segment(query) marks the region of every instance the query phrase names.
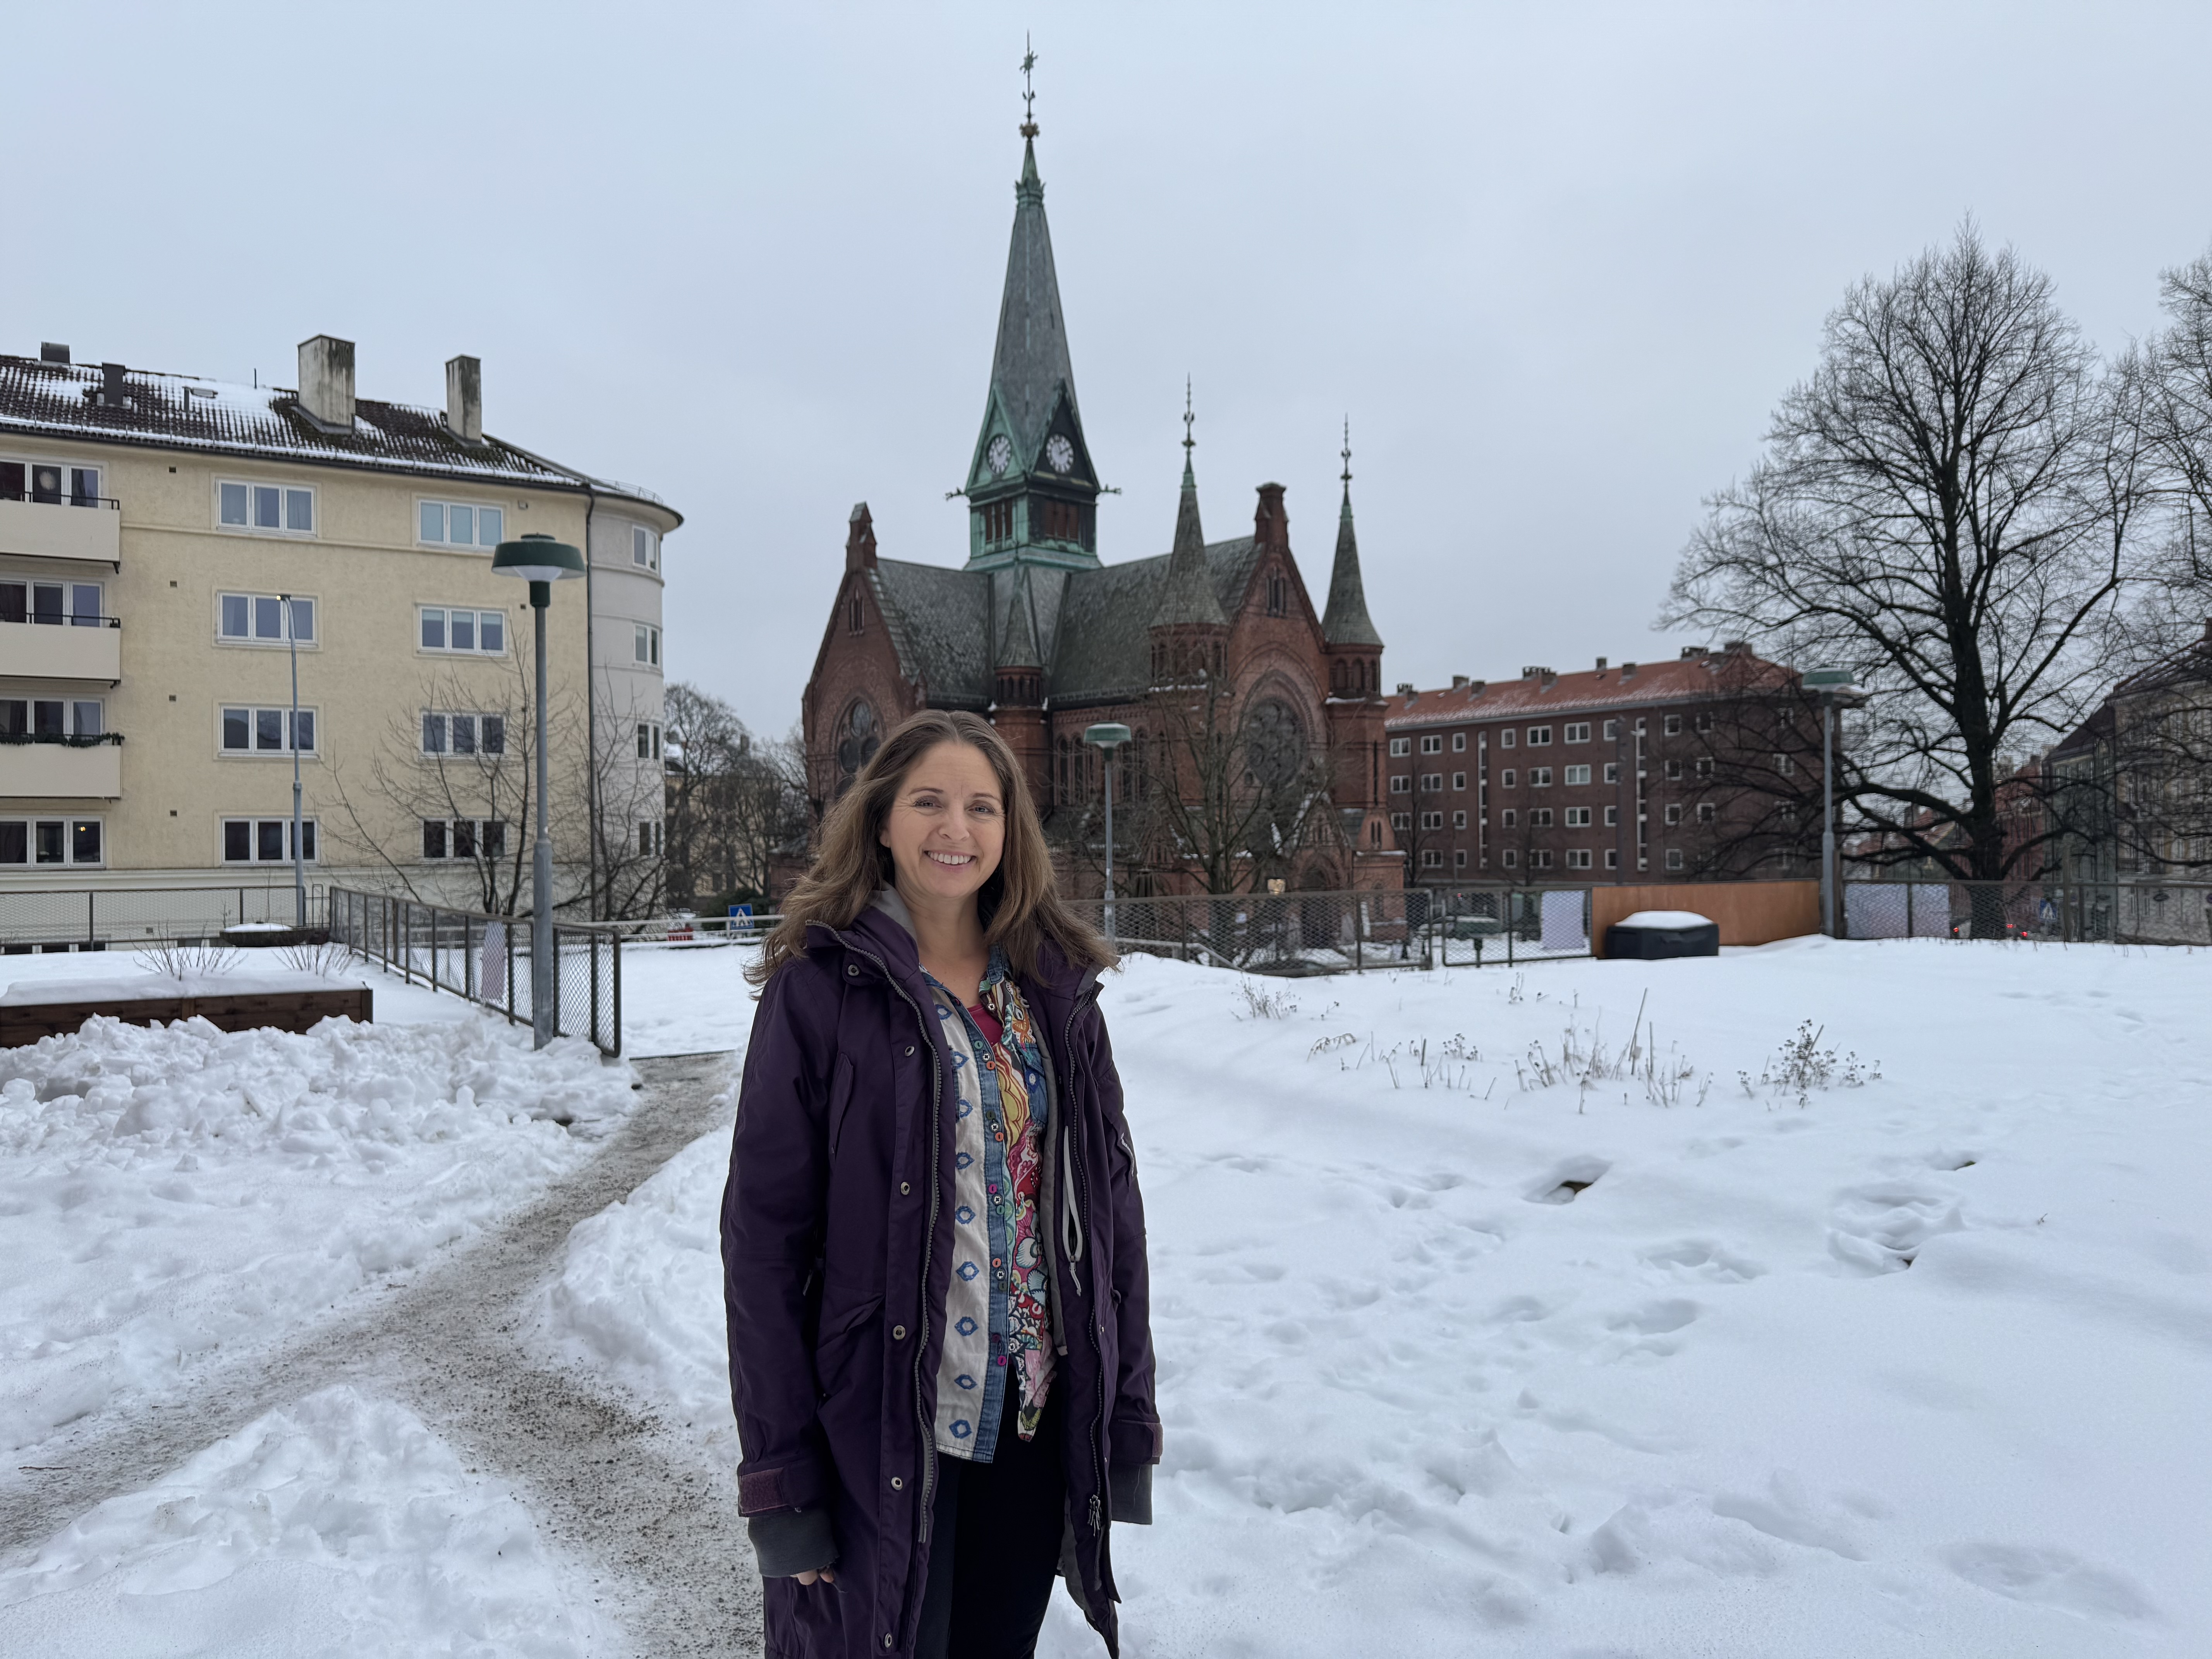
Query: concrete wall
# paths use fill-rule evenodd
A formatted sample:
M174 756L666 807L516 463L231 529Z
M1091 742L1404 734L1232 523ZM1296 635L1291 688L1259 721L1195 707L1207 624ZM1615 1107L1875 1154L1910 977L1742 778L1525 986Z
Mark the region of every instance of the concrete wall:
M1816 880L1778 880L1596 887L1592 890L1593 953L1602 957L1606 929L1632 914L1646 910L1692 911L1718 923L1723 945L1753 945L1820 932L1820 883Z

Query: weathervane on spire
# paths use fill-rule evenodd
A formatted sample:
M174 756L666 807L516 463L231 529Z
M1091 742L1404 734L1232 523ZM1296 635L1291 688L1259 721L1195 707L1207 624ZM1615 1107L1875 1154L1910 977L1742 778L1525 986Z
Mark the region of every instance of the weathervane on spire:
M1191 378L1187 374L1186 391L1186 412L1183 418L1186 428L1186 435L1182 442L1187 453L1187 462L1190 453L1194 447L1194 440L1192 434L1192 428L1194 418L1192 404Z
M1024 119L1019 129L1021 135L1027 138L1033 138L1040 132L1033 117L1034 90L1031 82L1031 73L1037 58L1029 36L1025 32L1025 54L1020 66L1024 76Z
M1344 422L1344 448L1340 453L1344 464L1344 471L1341 476L1346 492L1352 476L1348 466L1352 453L1349 448L1348 415Z

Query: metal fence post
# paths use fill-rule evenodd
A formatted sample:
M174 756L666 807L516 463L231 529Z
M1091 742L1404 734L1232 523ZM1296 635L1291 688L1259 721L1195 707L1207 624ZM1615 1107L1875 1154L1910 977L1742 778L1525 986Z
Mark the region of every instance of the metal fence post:
M619 1059L622 1047L622 1002L621 936L617 933L611 937L612 1006L613 1011L612 1045L610 1052L612 1056Z

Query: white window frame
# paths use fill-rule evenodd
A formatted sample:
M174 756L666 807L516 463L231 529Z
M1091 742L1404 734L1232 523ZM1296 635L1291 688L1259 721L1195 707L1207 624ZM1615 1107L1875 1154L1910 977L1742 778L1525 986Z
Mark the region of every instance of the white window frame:
M0 813L0 823L21 825L24 837L24 857L21 863L0 863L0 872L102 868L107 866L108 841L105 813L9 812ZM82 825L97 825L101 854L96 860L80 860L75 856L76 833ZM39 859L39 828L50 824L60 827L62 859L48 861Z
M1592 854L1589 848L1568 848L1565 853L1565 867L1571 870L1589 870L1592 866Z
M1441 868L1443 864L1441 849L1427 848L1421 852L1421 867L1425 869L1433 868Z
M1390 815L1390 824L1394 831L1411 831L1413 816L1409 812L1395 812Z
M1390 779L1389 793L1395 794L1411 793L1413 780L1410 775L1393 775Z
M1396 737L1389 739L1389 755L1392 757L1404 757L1411 753L1411 738L1405 737Z
M1603 722L1602 735L1605 741L1616 741L1619 735L1620 720L1616 719L1608 719Z
M294 642L289 634L300 621L299 607L305 606L309 633L300 636L295 643L301 651L319 651L321 643L319 594L293 592L288 606L281 594L226 588L215 593L215 642L222 647L288 652ZM224 631L225 600L241 599L247 606L248 633L235 635ZM273 638L253 631L259 619L259 605L264 602L276 605L283 631Z
M1420 753L1427 755L1442 753L1443 742L1442 734L1424 734L1420 739Z
M62 712L60 730L56 735L64 738L100 738L111 735L106 717L105 696L42 695L33 690L7 695L0 702L22 705L25 732L34 736L39 732L38 709L40 704L58 705ZM81 714L86 707L95 708L97 729L90 731L84 729Z
M1564 782L1567 787L1583 786L1589 784L1591 781L1591 768L1589 763L1568 765L1564 769Z
M1552 728L1548 726L1531 726L1527 729L1527 742L1529 746L1549 746L1552 742Z
M1452 826L1455 830L1464 830L1468 826L1468 815L1465 810L1456 810L1452 816Z
M1441 831L1444 826L1443 813L1439 810L1423 811L1420 816L1422 830L1426 831Z
M665 728L659 721L636 721L635 725L638 747L637 759L647 762L663 759L665 736Z
M272 760L289 759L295 751L288 743L274 748L264 748L258 744L263 715L276 716L280 738L296 739L297 732L291 720L291 705L260 705L218 702L216 708L216 753L218 759L228 761ZM319 705L301 704L299 709L309 728L310 743L297 751L302 758L318 758L320 726ZM246 714L249 743L243 748L231 748L227 744L228 716L234 711Z
M1553 769L1549 767L1532 767L1528 769L1528 787L1532 788L1551 787L1553 783Z
M217 829L218 863L229 868L253 865L267 866L291 864L292 819L289 814L266 813L250 815L231 813L220 816ZM321 839L317 815L306 813L301 819L301 843L306 851L302 862L307 865L319 864ZM260 829L270 823L281 825L281 844L284 850L278 856L264 857L261 852ZM250 853L244 860L229 857L228 843L229 828L234 824L246 826Z
M1671 826L1678 825L1682 820L1682 806L1680 803L1671 803L1665 805L1662 822L1667 825Z
M508 758L509 751L505 743L507 714L504 711L459 710L446 708L419 709L416 732L419 758L440 763L450 758L500 763ZM485 721L493 720L501 721L500 748L488 749L481 746ZM465 750L453 747L454 720L465 720L471 722L471 747ZM430 721L434 718L444 722L440 730L444 746L433 749L429 744Z
M1467 747L1467 734L1462 731L1452 733L1451 747L1454 752L1463 752Z
M1617 785L1620 781L1620 762L1610 762L1603 764L1602 781L1606 785Z
M505 657L507 653L507 641L512 631L510 620L505 610L465 605L417 604L415 635L416 653L425 655ZM452 614L457 611L473 618L472 632L478 643L466 648L452 646ZM488 649L482 645L483 619L488 617L498 618L502 642L497 649ZM434 646L422 643L427 618L434 612L440 618L440 632L447 643Z
M1665 715L1662 723L1662 733L1668 736L1680 735L1682 730L1682 717L1678 714Z
M1509 870L1517 868L1518 858L1516 851L1508 848L1502 852L1501 860L1503 867Z
M1564 827L1571 828L1587 828L1591 826L1592 810L1586 806L1570 806L1565 810Z
M428 863L469 862L479 858L497 859L507 858L505 819L453 818L418 819L416 862ZM428 827L433 824L440 826L443 851L434 854L422 849ZM457 852L457 825L468 825L477 846L468 853ZM501 846L495 850L486 848L486 830L497 828Z
M659 566L659 535L647 526L632 525L631 564L635 568L658 572Z
M1517 827L1517 811L1514 808L1504 808L1501 813L1501 827L1509 829Z
M1550 849L1539 848L1532 851L1530 856L1530 868L1536 870L1549 870L1553 866L1553 855Z
M1510 726L1502 728L1499 738L1500 747L1509 749L1515 747L1516 741L1516 733L1515 728Z
M1506 788L1516 787L1517 773L1515 769L1509 768L1502 769L1499 787Z
M1464 790L1467 786L1467 774L1463 772L1454 772L1452 775L1452 789L1456 792Z
M1672 872L1680 871L1686 866L1683 851L1678 848L1668 848L1664 852L1664 869Z
M1553 809L1546 806L1528 808L1529 827L1536 829L1548 829L1553 827Z
M1591 737L1591 726L1588 721L1565 724L1563 732L1563 742L1568 744L1577 744L1589 741Z
M442 497L417 496L414 505L413 538L417 547L486 552L495 550L501 540L505 539L505 515L507 509L500 504ZM458 543L448 538L451 510L457 507L471 512L472 540ZM499 515L500 528L489 542L482 538L482 514L487 511ZM441 536L434 539L424 535L426 509L437 508Z
M318 488L313 485L246 477L217 476L213 482L213 522L217 533L298 539L319 539L320 513ZM278 524L272 526L258 523L260 497L256 492L272 492ZM226 491L241 491L243 520L228 520ZM308 522L305 528L295 526L299 502L304 499Z
M658 625L637 621L634 625L634 665L647 665L656 668L661 667L661 629Z

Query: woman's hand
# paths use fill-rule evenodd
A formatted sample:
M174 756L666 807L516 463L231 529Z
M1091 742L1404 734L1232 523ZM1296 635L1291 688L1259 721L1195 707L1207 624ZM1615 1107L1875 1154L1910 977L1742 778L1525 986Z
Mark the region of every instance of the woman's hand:
M825 1583L834 1583L836 1576L833 1569L825 1568L819 1570L808 1570L794 1575L797 1583L803 1586L813 1584L817 1579Z

